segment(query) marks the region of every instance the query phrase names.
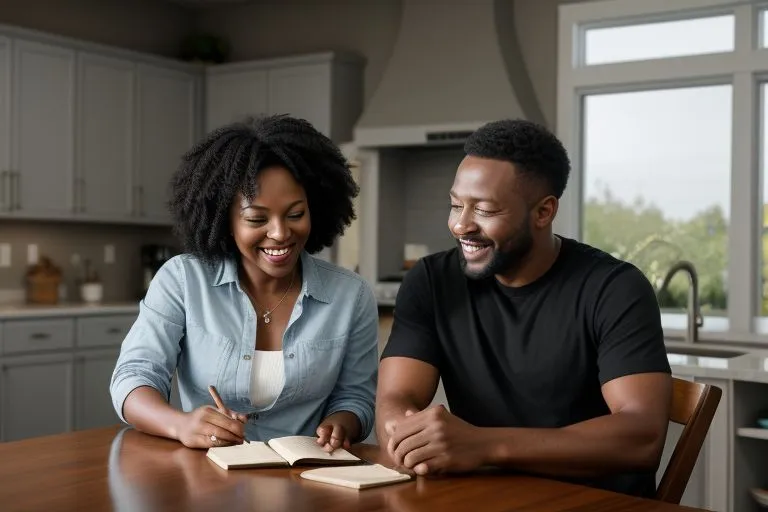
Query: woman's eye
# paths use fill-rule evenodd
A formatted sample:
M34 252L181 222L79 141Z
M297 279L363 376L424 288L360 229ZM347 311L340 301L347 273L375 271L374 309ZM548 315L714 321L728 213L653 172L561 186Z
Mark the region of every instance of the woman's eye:
M287 216L291 219L299 219L303 217L305 212L301 211L303 212L292 213Z
M266 222L266 219L262 218L248 218L247 217L246 222L253 224L262 224Z

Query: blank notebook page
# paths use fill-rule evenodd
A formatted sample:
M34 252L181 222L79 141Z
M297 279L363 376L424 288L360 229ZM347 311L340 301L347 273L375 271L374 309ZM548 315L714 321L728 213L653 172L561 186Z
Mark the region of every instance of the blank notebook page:
M285 458L290 461L291 459L312 458L335 460L343 460L356 461L360 459L342 448L337 449L332 453L325 452L321 446L317 444L316 438L301 436L290 436L274 439L269 441L269 445L281 454L291 456Z
M278 463L285 464L285 460L263 442L251 442L247 444L236 445L224 447L215 447L209 449L209 453L230 466L234 466L252 464L271 464Z
M410 475L403 474L375 463L374 465L347 467L329 467L310 470L302 472L300 476L309 480L341 486L359 489L406 481L411 479Z

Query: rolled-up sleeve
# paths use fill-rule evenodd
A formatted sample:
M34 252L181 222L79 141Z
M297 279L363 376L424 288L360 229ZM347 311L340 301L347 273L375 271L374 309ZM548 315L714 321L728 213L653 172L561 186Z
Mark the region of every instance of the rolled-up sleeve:
M124 422L123 408L126 397L135 389L142 386L150 386L170 400L171 380L176 369L180 348L180 341L184 335L185 316L184 301L184 276L180 256L169 260L159 269L151 283L145 297L140 303L139 315L122 343L121 350L110 383L110 393L115 411Z
M361 436L358 441L367 438L373 428L374 418L375 394L378 371L378 310L373 291L367 283L362 282L357 301L357 306L352 326L347 350L337 382L326 406L326 416L341 411L353 412L359 419L361 424Z

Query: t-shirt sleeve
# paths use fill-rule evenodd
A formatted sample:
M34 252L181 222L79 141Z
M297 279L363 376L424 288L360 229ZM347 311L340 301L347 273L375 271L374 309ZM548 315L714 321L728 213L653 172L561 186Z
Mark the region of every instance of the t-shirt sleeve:
M426 264L423 259L417 262L406 274L397 294L392 327L388 341L380 359L388 357L407 357L420 360L439 368L440 353L435 325L434 307L432 297L432 289Z
M598 356L599 378L601 385L615 378L633 374L654 372L671 373L665 347L660 310L655 293L650 283L641 271L635 267L628 264L609 279L598 299L594 317Z

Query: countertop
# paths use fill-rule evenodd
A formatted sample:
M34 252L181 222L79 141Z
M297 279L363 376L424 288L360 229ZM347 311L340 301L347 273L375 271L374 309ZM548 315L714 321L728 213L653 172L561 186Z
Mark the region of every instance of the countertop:
M30 318L73 316L86 316L120 314L137 314L139 310L139 301L124 301L122 302L107 302L99 304L90 304L79 302L63 302L56 305L37 305L22 303L0 303L0 320L6 320Z
M709 343L701 343L689 344L678 342L667 342L668 359L674 374L703 377L759 382L768 383L768 349L751 349L737 348L732 346ZM739 352L744 354L733 357L711 357L699 355L688 355L678 352L683 352L687 349L699 350L706 349Z

